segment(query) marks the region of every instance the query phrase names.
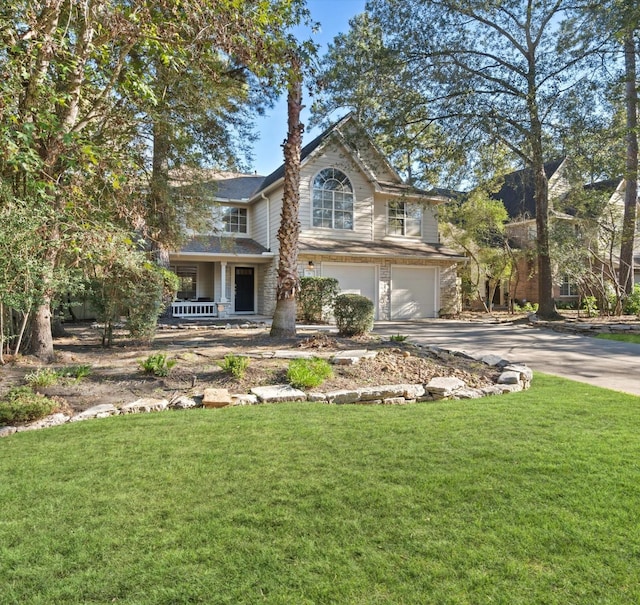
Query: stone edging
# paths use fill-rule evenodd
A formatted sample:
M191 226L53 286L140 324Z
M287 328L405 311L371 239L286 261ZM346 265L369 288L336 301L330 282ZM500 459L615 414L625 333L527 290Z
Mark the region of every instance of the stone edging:
M212 408L292 401L319 401L331 404L379 404L394 405L448 399L472 399L521 391L529 388L533 377L532 370L522 363L513 363L491 354L479 355L470 354L463 351L430 346L416 345L443 359L451 355L465 357L502 370L495 385L478 389L468 387L463 380L453 377L437 377L424 384L409 384L383 385L349 390L345 389L326 392L313 391L305 392L286 385L276 385L252 388L249 393L231 394L225 389L205 389L201 404L192 398L183 395L170 399L141 398L118 407L111 404L99 404L72 416L62 413L58 413L19 427L10 426L0 427L0 438L19 432L43 429L68 423L119 415L156 412L172 409L191 409L197 407Z

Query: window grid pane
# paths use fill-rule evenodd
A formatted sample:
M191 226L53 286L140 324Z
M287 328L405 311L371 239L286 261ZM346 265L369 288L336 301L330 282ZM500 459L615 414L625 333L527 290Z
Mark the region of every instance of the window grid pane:
M321 171L314 180L312 194L312 223L314 227L353 230L353 190L347 175L334 168L329 168Z

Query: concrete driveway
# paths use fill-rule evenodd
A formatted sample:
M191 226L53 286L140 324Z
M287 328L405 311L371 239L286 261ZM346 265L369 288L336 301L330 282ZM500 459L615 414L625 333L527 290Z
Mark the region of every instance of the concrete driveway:
M374 332L385 335L402 334L408 336L410 340L417 343L473 352L494 353L512 362L523 362L534 370L640 396L640 345L606 340L585 336L567 334L520 324L504 324L442 320L435 319L410 321L380 321L375 324Z

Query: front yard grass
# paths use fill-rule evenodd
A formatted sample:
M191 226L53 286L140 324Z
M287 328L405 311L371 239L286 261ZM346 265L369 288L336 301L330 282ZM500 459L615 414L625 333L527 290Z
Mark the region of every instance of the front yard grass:
M163 413L89 421L31 433L22 433L0 440L0 603L5 604L329 604L625 604L640 602L640 398L550 376L536 375L532 391L500 397L399 406L335 406L305 403Z
M640 334L611 333L603 333L597 335L597 338L604 339L633 343L640 344Z

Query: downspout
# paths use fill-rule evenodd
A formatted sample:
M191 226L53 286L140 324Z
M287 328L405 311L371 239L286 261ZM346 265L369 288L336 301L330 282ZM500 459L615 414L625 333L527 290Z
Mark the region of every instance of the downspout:
M267 250L271 251L270 238L270 199L261 191L261 198L267 202L267 233L266 246Z

